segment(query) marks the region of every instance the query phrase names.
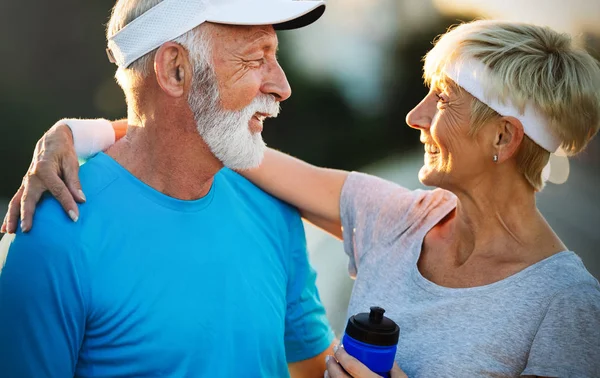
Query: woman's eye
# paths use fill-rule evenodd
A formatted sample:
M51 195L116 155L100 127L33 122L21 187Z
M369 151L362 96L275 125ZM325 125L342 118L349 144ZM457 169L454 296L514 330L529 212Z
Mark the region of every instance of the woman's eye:
M447 105L449 102L447 96L446 96L443 94L436 94L437 100L437 102L438 106L445 105Z

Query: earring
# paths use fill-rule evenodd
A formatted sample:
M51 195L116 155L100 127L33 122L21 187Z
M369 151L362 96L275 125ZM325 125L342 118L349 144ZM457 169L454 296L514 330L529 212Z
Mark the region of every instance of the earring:
M496 153L493 157L493 162L498 162L498 156Z

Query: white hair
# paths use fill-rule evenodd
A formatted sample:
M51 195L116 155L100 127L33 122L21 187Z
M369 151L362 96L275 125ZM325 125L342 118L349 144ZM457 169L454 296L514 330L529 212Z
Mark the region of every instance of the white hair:
M118 0L113 8L110 19L107 26L107 30L106 34L107 40L117 33L128 24L147 11L164 0ZM115 77L118 83L127 95L130 91L134 83L147 77L153 70L153 65L157 48L134 61L126 68L119 67L115 73ZM208 62L211 54L209 34L204 31L201 25L172 40L184 47L188 52L195 66L194 60L201 56Z
M266 146L260 133L252 133L249 129L249 122L256 113L263 113L275 118L279 112L279 104L273 95L260 94L251 103L241 110L233 111L222 109L217 79L212 64L212 54L209 36L203 24L173 40L187 49L193 68L191 89L187 99L197 125L198 132L218 160L231 169L247 169L255 167L261 163ZM118 0L114 8L107 29L107 39L145 12L163 0ZM118 68L115 77L127 96L131 94L133 85L140 80L146 79L152 70L156 49L139 58L126 68Z

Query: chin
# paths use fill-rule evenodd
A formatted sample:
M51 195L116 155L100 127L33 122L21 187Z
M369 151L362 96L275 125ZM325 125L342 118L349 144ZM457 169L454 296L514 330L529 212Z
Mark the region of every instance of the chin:
M438 172L432 171L429 167L425 166L423 166L420 170L418 176L419 180L423 185L431 187L438 187L441 180L440 179L440 173Z
M218 157L226 167L235 170L246 170L256 168L261 164L264 158L264 154L266 149L266 145L262 140L262 138L252 138L254 140L248 143L239 144L234 148L229 148L225 153Z

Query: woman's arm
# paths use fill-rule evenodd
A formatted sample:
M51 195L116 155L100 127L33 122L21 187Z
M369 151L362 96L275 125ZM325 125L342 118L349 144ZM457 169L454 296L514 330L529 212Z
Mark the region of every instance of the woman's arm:
M340 198L342 187L349 172L345 171L316 167L286 154L267 148L262 164L258 168L242 171L240 173L265 191L298 208L302 216L309 221L324 230L341 239Z
M115 140L117 141L126 135L128 124L128 123L127 119L121 119L123 120L119 120L111 122L115 133Z
M0 228L0 232L16 233L19 216L22 220L21 227L24 233L31 229L33 216L36 204L45 191L49 190L60 203L73 221L77 221L79 216L77 202L85 202L85 196L82 191L78 176L79 165L77 157L87 157L95 154L106 148L124 136L127 130L127 120L122 120L111 122L104 120L80 120L66 119L58 122L37 142L33 160L20 188L10 202L8 211Z

